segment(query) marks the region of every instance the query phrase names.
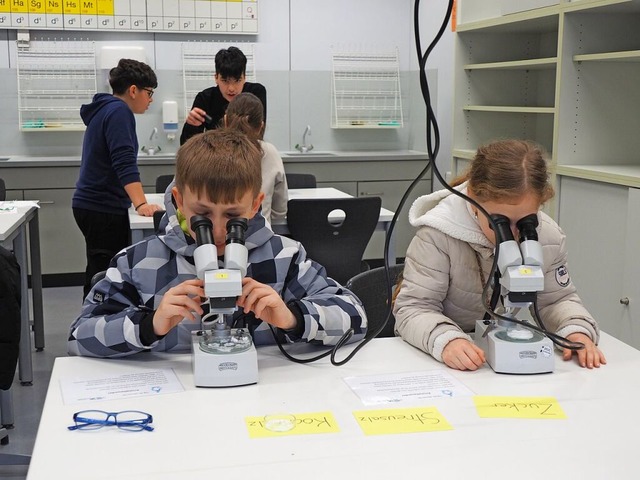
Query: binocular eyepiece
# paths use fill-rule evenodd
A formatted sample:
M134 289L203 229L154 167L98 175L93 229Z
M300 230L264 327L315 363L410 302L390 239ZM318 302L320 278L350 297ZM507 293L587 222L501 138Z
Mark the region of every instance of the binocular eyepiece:
M213 244L213 223L209 218L199 215L195 215L190 218L191 229L196 233L196 245ZM227 229L226 244L237 243L244 245L245 241L245 233L248 227L248 222L246 218L235 218L228 221L226 227Z
M519 232L519 242L521 243L528 240L533 240L537 241L538 237L536 229L538 225L538 218L536 214L529 214L516 222L516 226ZM511 240L515 240L510 227L511 223L509 218L500 214L492 214L491 216L496 226L496 242L500 243ZM489 225L493 230L493 226L490 221Z
M230 219L227 223L227 229L226 244L235 243L239 243L244 245L245 241L245 233L248 227L248 222L246 218L242 218L238 218Z

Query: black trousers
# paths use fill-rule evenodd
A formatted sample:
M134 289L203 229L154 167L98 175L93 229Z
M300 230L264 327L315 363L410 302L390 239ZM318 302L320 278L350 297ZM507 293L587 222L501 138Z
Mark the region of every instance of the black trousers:
M20 268L14 255L0 246L0 389L6 390L10 388L13 380L19 355L19 345L21 333L21 287Z
M83 294L84 299L91 289L91 279L97 273L107 269L112 258L121 250L130 244L130 227L128 214L112 214L77 208L72 208L75 220L85 238L87 266L85 272L85 278Z

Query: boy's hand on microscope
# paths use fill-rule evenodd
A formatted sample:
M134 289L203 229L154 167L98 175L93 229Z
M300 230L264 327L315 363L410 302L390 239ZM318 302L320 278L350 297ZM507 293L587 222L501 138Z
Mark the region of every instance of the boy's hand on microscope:
M200 315L204 314L201 305L201 300L205 295L203 285L203 281L199 279L187 280L176 286L168 290L164 295L153 317L154 333L159 336L165 335L185 318L193 321L197 320L194 312Z
M445 364L451 368L464 371L469 370L474 371L481 367L485 360L485 355L483 350L468 340L463 338L456 338L448 343L443 350L442 355L442 359Z
M571 334L567 335L567 339L573 342L581 342L586 346L582 349L576 351L568 349L563 349L563 359L566 361L571 359L574 353L577 355L578 362L581 367L585 367L590 369L600 367L600 365L606 364L606 359L604 355L590 338L590 337L583 333L576 332Z
M207 115L205 111L195 106L188 114L186 118L186 123L193 126L201 126L206 120Z
M245 277L243 281L242 295L238 299L237 305L243 309L244 313L253 312L256 317L281 329L290 329L295 327L297 322L295 317L277 292L271 287L261 283L251 278Z

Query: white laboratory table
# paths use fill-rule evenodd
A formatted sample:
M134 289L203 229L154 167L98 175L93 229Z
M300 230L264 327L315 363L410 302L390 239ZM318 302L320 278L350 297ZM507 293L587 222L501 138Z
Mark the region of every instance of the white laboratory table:
M36 201L8 201L0 203L3 207L17 207L15 212L0 211L0 244L14 252L21 269L21 333L19 363L19 379L24 384L31 384L33 380L31 353L31 329L28 282L29 266L31 275L33 304L33 323L34 345L37 350L42 350L44 346L44 329L41 266L38 212L39 208ZM29 251L27 255L27 242Z
M288 189L289 199L340 198L348 198L352 195L331 187L322 187L318 188L298 189ZM131 207L129 210L129 218L132 235L132 242L135 243L143 239L144 237L153 233L153 218L141 216ZM383 231L387 233L390 227L394 212L381 207L380 215L376 230ZM146 194L147 202L164 206L164 194ZM289 233L286 222L272 224L273 232L280 234L285 234ZM389 260L390 264L395 263L395 244L393 235L389 243ZM339 215L336 215L336 220L340 220Z
M127 359L56 358L28 474L28 480L59 478L71 479L244 479L411 478L538 479L542 478L593 479L638 479L636 429L640 422L640 409L636 408L640 390L640 352L604 333L600 343L609 363L599 369L587 370L556 355L556 373L526 376L496 374L487 366L473 373L447 370L477 395L504 396L551 396L557 399L567 418L550 420L479 417L470 396L435 398L420 405L436 407L454 430L423 433L365 436L353 416L353 411L385 408L381 406L365 407L342 379L350 376L431 370L447 368L398 338L375 339L343 367L332 366L326 358L310 365L289 362L275 347L258 347L259 381L257 385L212 389L194 387L189 354L140 354ZM185 390L178 393L65 405L60 389L60 379L89 378L99 375L112 375L172 367ZM277 413L332 412L341 430L337 433L250 439L243 419ZM125 432L113 427L87 432L67 431L74 412L85 409L119 410L136 409L153 414L154 432Z

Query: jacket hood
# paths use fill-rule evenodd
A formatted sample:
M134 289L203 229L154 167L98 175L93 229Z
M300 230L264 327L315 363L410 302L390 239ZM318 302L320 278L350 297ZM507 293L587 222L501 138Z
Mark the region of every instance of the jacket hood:
M197 246L195 240L191 236L186 234L182 229L177 216L177 208L174 202L171 190L176 182L172 182L165 192L164 198L164 202L166 213L162 219L158 229L162 232L157 237L169 248L178 254L187 257L192 257ZM245 235L245 245L249 251L258 247L268 242L274 235L273 231L267 227L264 217L259 211L248 223L248 228Z
M97 93L93 98L92 103L82 105L80 109L80 115L85 125L88 125L93 117L106 105L110 103L117 102L124 102L120 99L111 94L105 93Z
M445 189L417 198L413 203L409 212L409 221L413 227L429 226L453 238L469 243L492 249L493 245L483 233L471 210L470 205L467 201ZM467 182L453 188L462 193L467 194Z

